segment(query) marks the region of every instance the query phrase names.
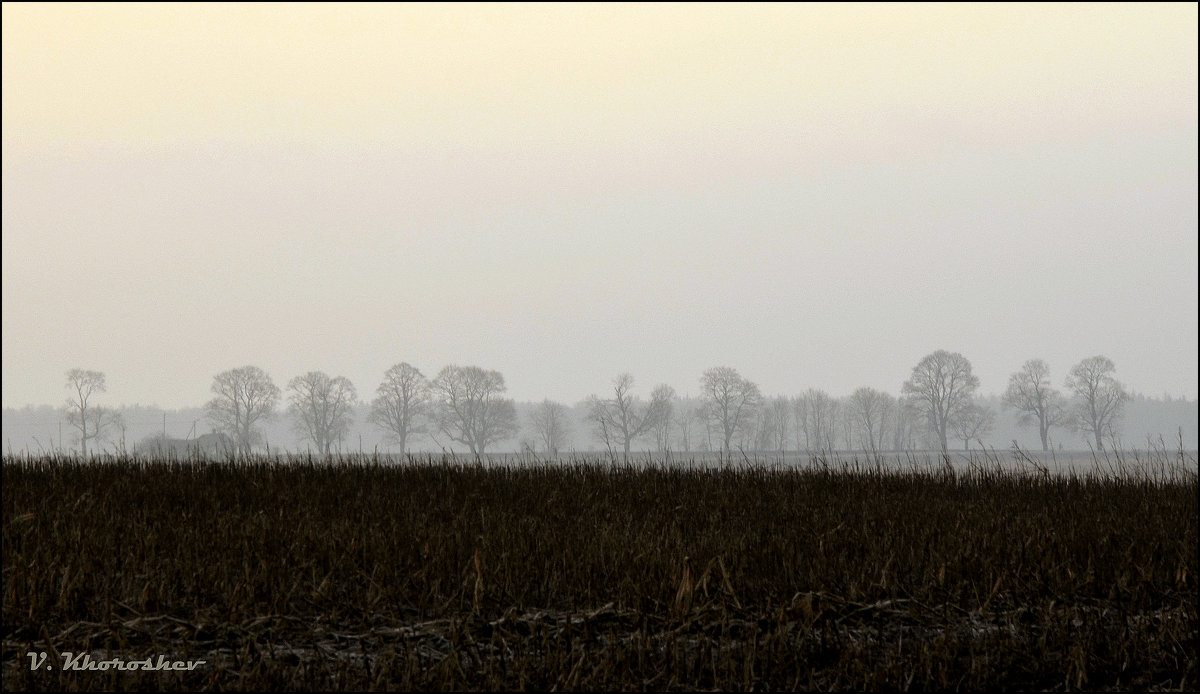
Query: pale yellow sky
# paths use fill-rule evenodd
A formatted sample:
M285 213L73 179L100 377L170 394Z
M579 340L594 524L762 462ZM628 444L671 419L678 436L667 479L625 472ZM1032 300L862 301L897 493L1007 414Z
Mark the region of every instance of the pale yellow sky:
M1197 396L1197 4L273 4L5 4L3 11L3 403L58 403L67 368L108 372L111 403L136 402L178 406L204 403L213 374L252 362L281 383L312 368L347 376L368 396L391 365L407 360L431 375L448 363L475 364L504 372L514 398L575 402L629 370L644 385L665 382L687 394L709 366L732 365L769 393L793 394L814 386L842 396L864 385L896 393L917 360L934 349L958 350L974 362L985 392L1002 392L1009 374L1030 358L1045 358L1058 380L1081 358L1104 353L1134 389Z
M894 135L878 117L991 132L995 138L1024 138L1033 125L1045 136L1119 127L1128 122L1178 121L1196 110L1196 90L1179 87L1196 81L1196 5L831 4L719 5L536 4L532 5L106 4L3 4L3 132L6 143L118 143L206 139L295 140L321 145L433 142L484 147L517 136L570 146L590 140L738 129L827 131L841 123L869 128L885 139Z

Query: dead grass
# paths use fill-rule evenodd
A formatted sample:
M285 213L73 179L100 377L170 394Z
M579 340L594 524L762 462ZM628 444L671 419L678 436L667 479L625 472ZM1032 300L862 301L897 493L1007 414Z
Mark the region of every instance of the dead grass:
M769 470L763 467L618 466L588 461L493 467L434 459L392 462L352 456L330 463L304 458L215 463L131 460L5 459L3 495L3 681L6 689L420 689L749 690L802 689L952 689L1183 690L1197 682L1197 484L1194 468L1155 459L1089 477L1000 470L985 459L965 473L874 468ZM161 653L209 662L194 672L62 672L61 652L140 659ZM26 651L47 651L54 668L31 671Z

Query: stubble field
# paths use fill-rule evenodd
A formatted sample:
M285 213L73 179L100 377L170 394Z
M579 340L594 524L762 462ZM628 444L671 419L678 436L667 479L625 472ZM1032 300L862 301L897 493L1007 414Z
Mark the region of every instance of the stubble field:
M394 461L355 456L328 461L300 458L231 462L5 458L3 468L3 682L5 690L368 690L807 690L886 689L1188 690L1200 679L1197 612L1197 482L1195 456L1164 454L1090 475L1003 468L985 458L961 471L813 464L781 470L763 466L613 465L598 459L494 466L431 458ZM190 670L100 669L98 662L160 660L205 662ZM68 669L84 653L96 669Z

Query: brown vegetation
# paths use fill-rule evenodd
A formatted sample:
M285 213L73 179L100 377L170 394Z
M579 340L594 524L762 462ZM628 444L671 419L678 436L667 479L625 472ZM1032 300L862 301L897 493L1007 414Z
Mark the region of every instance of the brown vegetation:
M771 689L1185 689L1197 682L1197 484L1195 471L1165 459L1129 474L1086 477L1004 472L980 464L967 474L910 470L621 467L589 462L493 467L432 459L390 462L354 457L330 463L301 459L232 463L5 459L3 471L3 685L10 689L425 689L758 690ZM62 652L135 660L159 655L208 662L186 672L62 671ZM49 666L32 671L26 652L44 652Z

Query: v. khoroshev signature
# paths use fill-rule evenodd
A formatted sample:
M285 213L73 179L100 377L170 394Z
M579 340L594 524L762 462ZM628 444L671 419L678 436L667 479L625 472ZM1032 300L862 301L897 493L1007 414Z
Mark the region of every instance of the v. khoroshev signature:
M88 653L75 654L71 652L62 652L63 669L77 671L92 670L96 671L111 670L135 671L140 670L164 670L183 671L192 670L201 665L206 664L207 660L169 660L167 655L158 655L156 660L152 657L139 660L127 660L119 658L112 658L100 660L94 659ZM44 664L49 654L42 652L27 652L27 656L31 658L31 670L37 670ZM47 665L47 669L53 669L53 665Z

